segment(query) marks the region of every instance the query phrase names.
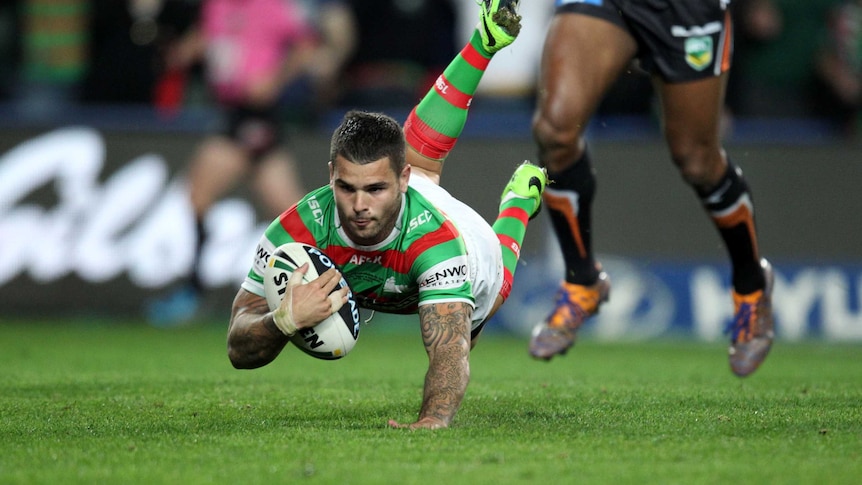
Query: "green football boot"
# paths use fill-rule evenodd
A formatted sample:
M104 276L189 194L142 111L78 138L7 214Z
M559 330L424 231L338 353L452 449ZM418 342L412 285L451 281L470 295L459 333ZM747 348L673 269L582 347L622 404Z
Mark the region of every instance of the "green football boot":
M476 0L480 8L480 21L478 27L482 40L483 46L489 54L493 54L514 42L521 29L521 17L517 12L520 0Z
M530 214L530 219L534 218L540 211L543 194L548 182L547 174L545 169L526 161L525 161L514 172L509 182L504 189L501 198L501 203L513 197L533 200L535 204L534 208Z

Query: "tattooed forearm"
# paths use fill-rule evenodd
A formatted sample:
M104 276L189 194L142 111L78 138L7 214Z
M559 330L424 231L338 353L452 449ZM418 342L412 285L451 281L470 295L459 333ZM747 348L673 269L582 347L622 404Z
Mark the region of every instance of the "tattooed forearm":
M277 357L288 341L287 337L279 331L273 322L266 300L241 289L237 295L234 301L228 334L228 355L235 368L256 368L267 364Z
M434 417L448 425L459 408L469 381L469 337L472 308L464 303L446 303L421 306L419 312L422 336L429 358L429 367L425 380L424 396L419 418Z

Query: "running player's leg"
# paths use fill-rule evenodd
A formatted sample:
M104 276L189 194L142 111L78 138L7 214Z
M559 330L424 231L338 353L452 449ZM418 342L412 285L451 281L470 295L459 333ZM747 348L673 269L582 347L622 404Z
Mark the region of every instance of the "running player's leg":
M192 264L183 284L166 294L146 302L144 310L149 323L156 326L174 326L186 322L195 317L199 307L204 287L201 277L201 249L206 244L207 234L204 224L205 215L218 198L233 187L249 169L247 153L229 138L219 135L206 138L193 156L188 175L188 185L194 220L194 244Z
M755 225L753 199L741 170L732 163L721 146L720 123L732 51L732 22L726 3L668 3L672 7L661 21L667 25L702 25L702 29L677 29L668 36L661 30L649 38L656 43L651 46L658 67L657 90L661 98L664 130L672 159L686 183L693 187L725 243L731 265L735 314L730 326L731 340L729 360L732 371L740 377L755 371L765 358L773 341L773 324L771 300L773 274L770 264L760 256Z
M535 329L530 345L530 354L537 358L546 359L565 352L575 341L575 333L585 319L597 311L599 303L608 298L609 286L606 275L600 272L591 248L591 204L595 190L595 180L584 138L586 126L605 93L637 53L637 44L632 36L611 18L591 15L593 7L583 4L570 4L577 12L557 12L549 28L542 56L537 107L533 122L533 132L538 145L540 161L547 169L550 182L543 199L563 254L565 273L554 311ZM612 15L605 11L598 11L604 15Z
M443 162L455 144L465 124L470 103L488 64L495 53L513 42L520 30L520 19L516 11L518 2L511 0L482 1L479 25L466 45L438 78L434 85L410 114L404 124L404 130L407 143L407 162L415 169L420 169L432 180L439 184Z
M720 143L719 126L728 72L719 76L683 83L657 83L663 109L665 133L672 159L685 182L693 187L724 241L731 263L735 315L731 328L730 364L734 373L743 377L754 371L765 358L772 342L773 324L771 309L772 272L768 262L761 258L758 246L752 195L740 169L730 162Z
M276 147L261 158L254 173L253 183L258 196L271 217L275 217L298 201L305 193L295 157L286 147Z
M721 233L730 254L733 270L733 286L744 294L764 288L764 281L759 259L750 192L740 170L731 163L722 148L719 136L719 127L724 88L727 77L726 73L720 76L684 83L657 83L663 109L664 131L672 159L685 182L694 188Z

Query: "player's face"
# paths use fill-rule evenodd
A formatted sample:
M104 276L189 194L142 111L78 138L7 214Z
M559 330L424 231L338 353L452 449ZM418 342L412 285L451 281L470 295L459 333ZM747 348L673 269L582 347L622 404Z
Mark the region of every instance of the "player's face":
M330 184L334 192L338 213L342 227L350 239L358 245L369 246L382 242L392 231L397 221L402 202L402 194L407 190L410 168L408 164L399 175L393 171L388 157L371 163L360 165L349 161L340 156L330 163Z

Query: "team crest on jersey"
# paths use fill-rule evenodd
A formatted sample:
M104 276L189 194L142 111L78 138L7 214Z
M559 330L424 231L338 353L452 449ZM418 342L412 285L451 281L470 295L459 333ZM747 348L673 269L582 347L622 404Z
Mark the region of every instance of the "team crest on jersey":
M385 280L384 285L384 292L392 293L396 293L400 294L405 292L409 286L405 285L396 284L394 277L390 276L389 278Z
M713 40L711 36L700 36L687 38L684 45L685 49L685 59L688 65L698 71L702 71L713 62Z

